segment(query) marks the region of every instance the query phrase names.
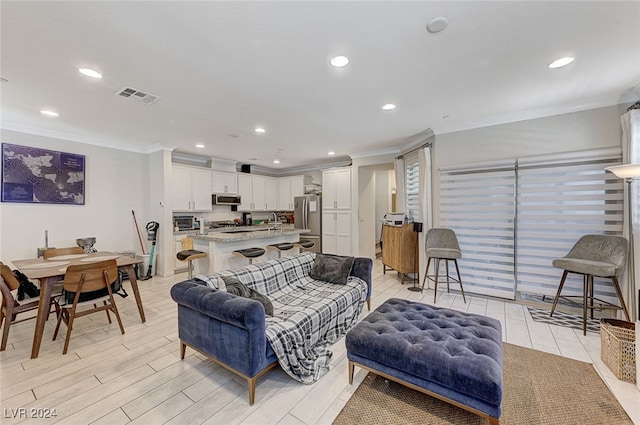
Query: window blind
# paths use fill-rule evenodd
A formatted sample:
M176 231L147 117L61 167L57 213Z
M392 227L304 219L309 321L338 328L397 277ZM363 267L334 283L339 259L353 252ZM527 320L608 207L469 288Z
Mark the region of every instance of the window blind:
M517 181L517 266L517 290L523 292L555 296L563 271L552 266L552 260L566 255L578 239L584 234L604 234L621 235L623 222L623 182L610 173L605 172L604 168L621 163L619 153L616 158L594 158L575 161L554 161L550 164L537 163L529 164L525 161L519 161ZM610 279L595 278L594 289L598 297L611 302L616 302L615 291ZM582 295L582 277L570 274L562 294Z
M414 151L404 157L405 167L405 205L406 209L405 214L412 220L418 220L420 216L420 201L419 178L419 159L417 151Z
M440 179L440 227L447 227L455 230L463 254L462 259L458 261L465 292L475 293L511 299L515 299L514 244L515 200L516 177L514 160L510 166L480 170L441 170Z

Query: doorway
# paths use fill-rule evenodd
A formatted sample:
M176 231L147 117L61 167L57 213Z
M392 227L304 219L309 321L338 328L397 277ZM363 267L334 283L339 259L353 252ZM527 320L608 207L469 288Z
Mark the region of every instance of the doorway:
M396 188L394 167L393 163L358 167L358 183L359 209L358 214L359 236L359 255L371 258L378 258L381 253L380 240L384 215L395 210L395 196Z

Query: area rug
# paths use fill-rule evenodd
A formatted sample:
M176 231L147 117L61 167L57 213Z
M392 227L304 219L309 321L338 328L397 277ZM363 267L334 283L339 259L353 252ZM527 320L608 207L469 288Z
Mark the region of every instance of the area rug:
M528 307L529 312L534 321L582 330L583 322L583 317L579 315L570 314L555 310L553 317L550 317L550 310ZM587 330L593 332L600 332L600 324L599 319L592 319L588 317L587 320Z
M634 424L590 364L509 344L504 344L503 399L500 425L569 425ZM369 373L334 421L333 425L360 424L376 424L483 425L490 424L488 420L424 394L373 374Z

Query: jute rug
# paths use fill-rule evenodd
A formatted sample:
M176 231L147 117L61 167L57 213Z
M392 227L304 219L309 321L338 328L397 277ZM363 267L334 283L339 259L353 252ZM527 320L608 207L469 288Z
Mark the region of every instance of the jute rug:
M502 414L499 422L503 425L574 425L633 424L630 419L590 364L504 343L503 395ZM333 423L334 425L357 424L396 424L449 425L453 424L476 425L487 425L488 420L406 387L369 373Z

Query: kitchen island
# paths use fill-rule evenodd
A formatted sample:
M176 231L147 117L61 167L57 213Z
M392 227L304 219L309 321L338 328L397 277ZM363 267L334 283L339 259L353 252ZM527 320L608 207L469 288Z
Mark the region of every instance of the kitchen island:
M194 241L194 249L208 253L208 257L194 261L194 274L206 274L246 266L250 260L232 252L234 251L249 248L264 248L266 254L253 260L259 262L278 258L278 250L267 247L269 245L288 242L293 243L299 241L301 234L308 233L309 229L296 229L283 226L240 226L232 228L226 228L204 234L193 235ZM299 253L298 247L282 252L283 257Z

